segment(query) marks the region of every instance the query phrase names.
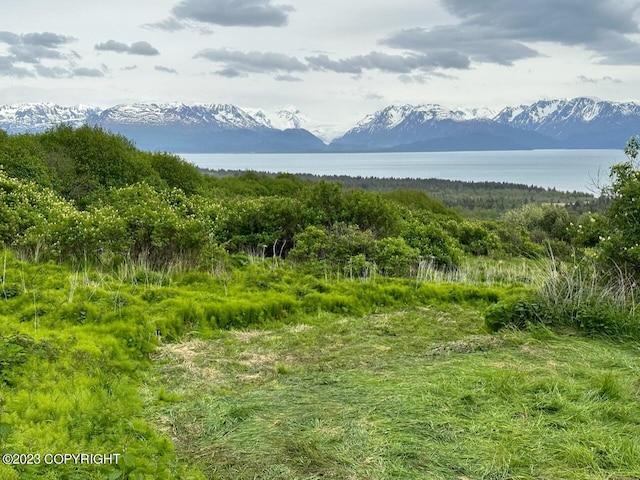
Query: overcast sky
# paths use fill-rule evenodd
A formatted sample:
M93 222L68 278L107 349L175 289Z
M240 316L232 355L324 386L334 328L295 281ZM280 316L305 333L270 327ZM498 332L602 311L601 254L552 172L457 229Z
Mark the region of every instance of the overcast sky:
M617 101L640 101L640 1L608 0L139 0L15 0L3 2L0 23L0 104L31 102L54 102L65 105L87 104L105 107L120 103L145 102L225 103L270 111L289 104L295 105L317 124L351 126L367 114L391 104L439 103L449 107L489 107L495 109L540 99L588 96Z

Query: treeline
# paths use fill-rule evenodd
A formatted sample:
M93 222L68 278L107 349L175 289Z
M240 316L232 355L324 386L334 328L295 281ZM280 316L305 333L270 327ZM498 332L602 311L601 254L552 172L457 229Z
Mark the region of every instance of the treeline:
M338 271L361 277L375 271L388 275L405 276L416 270L422 261L438 267L455 267L463 255L539 255L551 244L560 252L568 251L573 238L569 235L572 219L565 208L553 205L538 206L507 218L508 222L469 220L422 191L404 189L375 192L318 179L304 179L285 174L273 176L249 172L234 176L215 177L201 174L197 168L172 154L140 152L127 139L87 126L77 129L63 126L41 134L11 136L0 133L0 242L32 258L64 261L82 258L109 264L142 258L156 266L178 263L186 268L215 269L232 262L242 262L242 254L287 258L313 271Z
M430 178L426 179L412 178L380 178L376 177L323 176L308 174L296 174L295 176L303 180L335 182L342 184L346 189L360 189L376 192L388 192L398 190L416 190L421 191L437 199L447 206L466 216L478 218L498 218L507 211L529 204L541 205L545 204L562 205L577 214L589 211L603 211L608 201L607 196L596 196L583 192L567 192L530 185L488 181L474 182ZM238 176L244 172L235 170L220 170L200 169L206 174L218 177ZM279 174L264 173L273 178Z

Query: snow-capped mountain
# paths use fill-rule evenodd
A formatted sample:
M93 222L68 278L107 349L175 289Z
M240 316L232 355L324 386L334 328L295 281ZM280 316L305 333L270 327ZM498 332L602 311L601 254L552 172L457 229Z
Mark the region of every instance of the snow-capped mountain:
M35 104L0 106L0 128L10 133L40 132L60 124L68 124L76 128L84 124L98 126L131 139L140 148L150 150L162 150L186 153L191 152L281 152L316 151L324 149L326 144L305 129L283 130L274 127L264 115L253 115L247 111L232 105L219 104L145 103L119 105L105 109L84 106L64 107L52 104Z
M310 127L310 121L308 117L297 108L291 105L289 105L276 111L276 118L272 121L275 128L285 129L290 128L297 129Z
M440 105L432 104L414 106L410 105L397 106L393 105L367 116L356 125L350 132L366 131L371 132L390 130L407 123L422 124L430 122L446 120L461 121L467 119L466 113L460 110L454 111L447 109Z
M493 119L496 115L496 111L492 109L485 107L475 107L477 108L461 109L465 114L467 119Z
M265 124L240 108L226 104L204 104L188 105L181 103L167 103L163 104L153 103L147 104L141 103L126 105L119 105L103 110L95 119L96 124L145 125L197 125L202 126L207 125L222 128L238 128L257 129L268 128Z
M308 131L328 144L334 139L342 135L345 131L332 126L321 125L313 121L296 107L291 105L267 112L261 109L244 109L249 113L257 120L261 122L268 128L274 128L282 130L295 129L303 129Z
M418 106L406 105L399 106L393 105L366 116L354 127L333 143L337 145L344 145L388 148L400 144L405 144L437 137L443 135L445 130L449 129L458 122L464 121L466 116L463 111L453 111L436 104L427 104Z
M134 104L132 105L121 105L104 110L97 117L95 124L112 131L133 139L138 147L151 150L166 150L185 153L196 152L283 152L316 151L324 149L324 142L304 129L284 130L274 127L269 118L260 111L251 111L231 105L209 104L186 105L182 104Z
M561 141L567 148L601 148L605 147L617 148L632 135L640 133L640 105L632 102L622 103L605 101L589 98L582 97L569 100L545 100L536 102L530 105L522 105L503 109L494 119L495 121L525 130L534 131Z
M67 107L58 105L51 103L29 103L31 104L10 105L0 106L0 128L10 133L41 132L54 125L64 123L76 127L86 123L87 119L99 112L100 110L94 107L79 105Z
M446 150L566 148L620 148L630 136L640 133L640 105L633 103L621 103L601 101L587 98L577 98L570 100L547 100L528 105L505 108L497 114L485 108L451 110L438 104L391 106L367 116L331 145L335 149Z
M293 105L270 112L221 104L143 103L116 106L104 109L82 105L67 107L49 103L0 106L0 128L10 133L40 132L59 124L68 124L75 127L85 124L96 125L129 138L142 149L181 152L292 152L401 150L405 151L456 150L489 150L551 148L621 148L631 135L640 134L640 105L632 102L622 103L583 98L568 100L542 100L532 104L505 108L497 114L486 108L447 108L439 104L393 105L366 116L342 136L336 135L335 127L318 125Z
M354 127L332 144L334 149L379 149L402 150L447 150L521 148L529 148L529 142L521 132L512 132L510 127L498 124L489 119L491 112L487 109L476 109L472 110L456 109L452 110L437 104L390 106L367 116ZM504 147L500 147L500 142L493 141L493 137L512 137L503 143Z

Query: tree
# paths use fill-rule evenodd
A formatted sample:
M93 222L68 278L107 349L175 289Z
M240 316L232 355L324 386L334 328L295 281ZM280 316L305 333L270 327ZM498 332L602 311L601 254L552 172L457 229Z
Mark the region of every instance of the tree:
M604 191L612 198L607 213L610 229L607 235L602 237L599 245L600 257L608 267L618 269L635 277L640 277L640 171L638 167L637 158L640 151L640 137L636 136L629 140L624 150L628 161L611 166L611 185Z

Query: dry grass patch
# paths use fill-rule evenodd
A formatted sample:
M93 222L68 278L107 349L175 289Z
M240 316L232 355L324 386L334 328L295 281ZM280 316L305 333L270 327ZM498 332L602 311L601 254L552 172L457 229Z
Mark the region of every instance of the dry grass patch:
M269 333L271 333L267 331L253 330L252 331L242 330L233 330L228 333L233 337L236 338L239 342L247 344L251 343L251 341L258 338L263 337Z

